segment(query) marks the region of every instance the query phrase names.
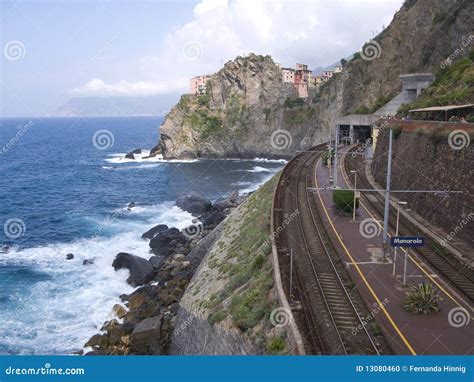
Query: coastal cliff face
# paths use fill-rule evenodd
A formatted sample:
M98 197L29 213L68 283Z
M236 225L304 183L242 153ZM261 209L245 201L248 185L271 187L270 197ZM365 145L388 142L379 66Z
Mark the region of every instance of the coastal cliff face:
M252 54L244 58L239 57L229 62L207 82L207 95L184 95L176 106L169 113L160 129L161 136L160 149L165 158L228 157L254 158L260 156L271 158L279 158L291 156L295 151L305 147L305 137L312 135L320 136L321 141L325 135L324 131L314 131L311 122L315 110L303 101L298 100L296 91L291 84L283 83L280 69L269 56L260 56ZM271 134L280 129L286 129L289 134Z
M343 114L347 114L362 110L366 112L373 112L387 102L401 90L399 75L410 73L432 72L436 75L440 68L451 64L446 61L451 56L453 61L467 55L470 47L472 47L474 36L472 26L474 22L474 3L470 0L407 0L395 15L390 25L374 38L375 43L370 43L345 66L343 75L339 77L338 81L342 82L342 102L341 109ZM371 53L375 54L376 58Z
M466 42L472 45L472 32L474 4L471 0L407 0L396 14L390 25L370 42L348 62L344 63L343 72L335 75L317 91L311 89L308 99L298 99L293 86L282 82L280 69L269 56L248 55L226 63L222 69L211 77L206 96L184 95L168 115L160 129L161 139L153 153L161 153L166 158L225 157L290 157L298 150L307 148L327 140L330 132L339 117L352 113L370 114L387 102L401 90L399 75L416 72L436 72L451 55L455 59L467 54Z
M279 175L276 175L238 207L221 224L221 232L219 237L210 247L182 297L171 342L171 354L219 354L223 355L238 354L289 354L290 348L287 341L286 326L272 323L272 313L278 305L274 284L272 263L269 256L271 252L270 233L270 215L274 186Z

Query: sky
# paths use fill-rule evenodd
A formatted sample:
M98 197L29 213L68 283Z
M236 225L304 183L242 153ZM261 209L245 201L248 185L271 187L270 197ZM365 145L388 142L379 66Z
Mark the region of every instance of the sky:
M195 75L215 73L227 61L248 53L268 54L284 66L293 67L296 62L306 63L311 68L324 67L352 54L390 23L396 11L401 7L403 0L271 0L204 0L200 1L120 0L0 0L0 37L2 52L0 71L0 116L42 116L51 113L72 97L101 96L143 96L187 91L190 78Z

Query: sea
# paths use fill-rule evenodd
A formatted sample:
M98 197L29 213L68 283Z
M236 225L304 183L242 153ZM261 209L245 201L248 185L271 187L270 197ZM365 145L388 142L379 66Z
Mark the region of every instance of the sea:
M119 295L134 291L126 282L128 270L115 271L111 265L116 253L125 252L146 258L151 257L148 244L140 235L155 225L164 224L182 229L192 222L193 216L174 205L178 196L192 191L201 193L212 201L235 190L244 193L251 193L283 167L285 160L268 160L263 158L214 160L203 159L183 161L157 158L147 159L145 151L134 160L125 158L126 153L139 148L147 151L157 143L161 117L99 118L72 118L0 118L0 354L69 354L79 351L90 337L99 331L103 323L110 318L113 305L120 302ZM135 207L127 208L134 201ZM74 258L66 260L71 253Z

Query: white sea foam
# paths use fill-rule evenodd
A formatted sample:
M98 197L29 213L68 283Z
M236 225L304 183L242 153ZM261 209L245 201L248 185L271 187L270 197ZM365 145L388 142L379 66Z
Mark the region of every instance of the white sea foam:
M259 166L254 166L252 169L248 170L245 171L250 172L254 172L252 173L261 172L270 172L273 170Z
M252 182L248 181L240 181L238 182L232 183L233 186L247 186L253 184Z
M257 158L249 159L235 158L219 159L222 160L226 160L238 162L255 162L274 163L279 163L286 164L288 161L285 159L273 159L263 158L255 157Z
M110 314L113 305L120 302L119 295L123 293L129 293L134 289L126 283L128 270L115 271L111 265L117 253L125 252L146 258L150 257L148 241L141 239L141 234L157 223L183 228L192 222L192 216L169 202L158 205L150 206L138 206L129 211L125 208L113 211L110 216L97 224L108 229L120 229L120 233L110 237L98 237L78 240L73 242L19 250L12 248L0 257L0 266L16 266L22 269L28 269L42 276L42 280L32 284L31 280L25 278L17 296L10 296L15 303L14 309L0 311L0 332L8 334L0 342L12 348L19 349L22 353L41 354L68 353L83 346L90 336L97 332L105 320L111 319ZM120 213L134 214L136 218L131 221L121 219ZM87 259L93 259L95 264L85 265L81 263ZM68 253L74 253L73 260L65 260Z
M168 159L163 159L162 155L158 155L153 157L148 157L149 151L142 150L142 154L134 154L134 159L125 158L126 153L118 153L110 154L105 160L106 162L114 164L143 163L143 162L164 163L192 163L199 162L199 159L172 159L166 160Z
M273 163L277 163L286 164L288 161L284 159L275 159L259 158L255 158L251 161L262 162Z

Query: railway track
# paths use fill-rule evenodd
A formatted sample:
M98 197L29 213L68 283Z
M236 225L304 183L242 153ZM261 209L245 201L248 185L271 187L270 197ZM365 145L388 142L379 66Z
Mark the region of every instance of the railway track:
M380 354L377 346L363 321L366 311L365 306L355 290L349 291L350 279L343 266L338 253L333 247L319 214L313 194L307 189L313 185L312 172L324 146L315 147L314 152L300 154L285 167L278 186L274 218L277 223L286 220L289 212L298 211L296 216L276 239L279 256L288 261L287 253L289 248L293 249L293 271L296 281L296 288L287 292L290 297L294 295L301 303L301 312L299 316L299 325L303 327L302 331L305 336L305 345L314 354Z
M425 236L425 247L412 248L420 257L425 260L435 269L440 273L449 284L472 303L474 300L474 272L470 268L463 264L431 238L426 236L420 229L407 219L400 215L399 232L401 236ZM360 160L360 155L354 156L346 154L344 162L344 170L348 179L347 175L352 170L356 170L358 177L358 186L360 180L363 186L360 188L373 188L366 176L364 160ZM362 192L362 197L366 204L371 206L372 210L376 212L378 216L383 216L384 206L384 202L380 194L373 192L369 197ZM392 207L390 210L389 225L394 231L396 223L396 212ZM349 151L357 150L357 146Z

